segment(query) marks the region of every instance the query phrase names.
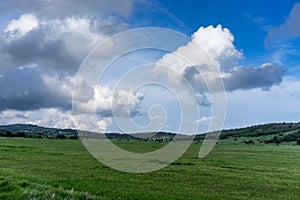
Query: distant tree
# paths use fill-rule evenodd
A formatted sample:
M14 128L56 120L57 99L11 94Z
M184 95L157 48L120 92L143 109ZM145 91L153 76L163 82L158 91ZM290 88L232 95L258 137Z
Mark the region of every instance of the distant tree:
M254 144L256 143L252 140L247 140L249 141L244 141L245 144Z
M269 139L271 140L264 140L264 143L269 144L269 143L273 143L273 139Z
M300 145L300 138L298 138L297 141L297 145Z
M5 136L8 137L13 137L14 136L12 132L8 131L6 131Z
M60 135L57 135L57 139L66 139L66 136L62 134L58 134Z
M228 138L228 136L224 134L221 134L219 138L219 139L223 140Z
M79 139L79 136L77 135L72 135L68 138L71 139Z
M15 133L15 137L26 137L26 134L22 131Z

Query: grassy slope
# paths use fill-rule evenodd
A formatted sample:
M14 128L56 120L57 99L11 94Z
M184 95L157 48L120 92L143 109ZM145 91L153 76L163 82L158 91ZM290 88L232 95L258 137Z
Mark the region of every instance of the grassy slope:
M251 140L255 142L256 143L263 143L264 146L264 140L269 140L273 138L274 137L280 137L291 134L295 133L299 130L293 130L291 131L283 132L269 135L265 135L253 137L242 137L244 136L238 137L228 137L230 138L223 140L218 141L223 144L235 144L244 143L244 141L248 141ZM281 144L296 145L296 141L292 141L294 142L287 142L289 143L284 142ZM274 144L275 146L275 143Z
M239 143L233 144L224 144L220 142L210 154L204 159L197 158L200 145L194 144L184 156L163 170L145 174L129 174L113 170L103 165L93 158L84 148L79 140L46 140L14 138L0 138L0 199L92 199L300 199L300 146L275 145L247 145ZM164 145L165 143L116 141L121 147L133 151L148 151Z

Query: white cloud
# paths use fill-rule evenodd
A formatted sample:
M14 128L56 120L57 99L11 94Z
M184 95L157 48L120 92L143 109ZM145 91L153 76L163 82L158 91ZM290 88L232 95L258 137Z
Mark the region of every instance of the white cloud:
M45 68L63 71L71 71L73 72L79 68L80 64L87 54L100 42L109 37L101 30L97 29L97 27L101 27L102 19L89 18L85 17L68 17L64 19L43 20L39 20L31 14L25 14L20 17L17 24L13 19L7 28L4 36L0 40L0 53L1 51L0 59L1 63L6 63L5 66L1 67L0 71L5 71L17 68L17 67L35 63L40 66ZM23 23L26 19L28 23ZM106 23L109 23L105 20Z
M74 97L73 102L76 111L80 113L93 113L95 112L102 117L106 118L107 117L123 117L128 118L135 115L139 113L139 105L145 96L141 93L134 93L133 91L121 90L115 91L107 86L101 86L97 85L96 87L91 90L87 90L91 94L83 94L79 91L75 91L76 94L81 94ZM81 95L88 95L91 98L81 98Z
M32 14L24 14L20 16L19 19L14 19L10 21L10 22L5 29L4 32L9 39L15 38L19 38L25 35L32 30L38 28L39 24L39 20Z
M109 130L109 128L112 122L112 117L109 117L97 118L95 114L89 113L86 113L82 114L73 114L73 116L74 124L76 125L75 128L79 130L86 130L96 132L108 132Z
M4 85L0 90L0 109L2 116L13 115L8 122L5 117L0 118L1 123L14 123L18 121L22 123L33 123L46 126L61 126L64 122L71 127L72 118L70 114L74 76L82 61L95 46L112 35L129 27L123 19L129 15L134 5L134 1L130 0L96 1L61 1L57 2L43 1L33 1L24 3L24 1L13 0L2 2L0 11L22 13L7 24L0 36L0 67L1 81ZM112 111L116 115L122 117L129 117L138 113L139 102L143 99L143 95L139 93L134 94L130 91L120 90L115 93L108 87L96 87L84 91L81 101L82 109L88 112L81 116L84 125L80 126L89 130L107 130L112 122ZM96 126L88 125L93 116L94 106L102 118L97 120ZM56 121L54 115L59 115ZM33 69L27 66L36 66Z
M124 89L114 90L107 86L103 86L97 85L93 87L87 85L85 81L80 81L79 78L74 91L73 102L73 112L75 121L78 128L85 130L100 131L102 132L109 129L113 122L113 119L119 118L130 119L135 116L140 115L140 104L144 97L142 93Z
M214 67L221 71L225 71L234 67L238 65L238 61L244 56L241 51L237 50L233 43L234 41L234 37L230 31L226 28L222 28L219 24L217 27L210 26L206 27L200 27L192 36L192 41L186 45L179 48L174 53L166 54L162 59L158 61L158 64L166 65L171 67L180 73L183 73L186 67L190 67L192 65L196 65L200 66L205 71L211 70L214 71ZM178 55L181 56L183 57L178 57Z
M46 108L42 109L31 111L5 110L0 112L0 118L1 124L14 124L18 123L29 124L33 124L46 127L58 128L69 129L69 128L82 130L86 130L98 132L105 132L109 131L109 127L112 122L112 118L111 117L96 119L94 114L90 114L88 113L74 116L71 111L63 111L59 109L55 108Z
M230 91L240 89L247 89L256 88L268 89L273 85L281 82L284 71L280 68L271 64L267 63L257 67L251 67L239 66L238 61L244 57L241 51L237 50L233 43L235 39L229 30L218 25L217 27L209 26L205 28L201 27L193 34L191 42L184 46L180 47L174 52L167 54L161 59L157 63L153 70L155 76L165 76L169 81L174 83L178 86L182 85L182 78L186 78L199 93L206 93L210 88L210 92L221 90L224 88L216 83L223 79L226 91ZM160 66L164 65L176 71L179 75L175 77L169 75L169 73Z
M58 109L54 108L50 108L48 109L43 109L32 111L23 111L11 110L7 110L0 112L0 118L1 124L13 124L17 123L32 124L49 127L58 128L75 128L74 123L72 117L71 111L62 111Z
M237 50L233 43L234 41L234 37L230 31L226 28L222 28L220 24L217 27L209 26L205 28L201 26L192 36L192 40L203 48L214 62L216 63L219 68L223 70L230 69L238 65L238 61L244 56L241 51Z
M210 116L203 116L195 121L199 122L197 123L204 124L208 124L216 117Z

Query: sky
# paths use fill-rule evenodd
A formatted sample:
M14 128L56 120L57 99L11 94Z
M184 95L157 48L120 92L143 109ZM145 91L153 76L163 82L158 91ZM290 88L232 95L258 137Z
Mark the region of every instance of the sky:
M224 118L224 128L228 129L274 122L299 122L300 116L300 2L289 0L282 1L252 0L247 1L231 0L176 1L164 0L129 0L69 1L33 0L29 1L17 0L0 0L0 124L28 123L42 126L60 128L76 128L86 130L106 132L134 132L160 130L178 132L182 120L186 124L200 125L197 132L205 132L214 120ZM89 60L89 53L101 43L122 32L144 27L158 27L172 30L186 35L188 39L173 41L176 48L168 52L158 49L143 49L127 53L113 62L96 85L86 86L88 80L80 80L80 67L88 61L96 61L95 67L105 64L105 57ZM123 40L100 52L117 52L130 45L132 40ZM223 113L215 113L211 110L219 104L213 98L224 92L225 99L220 100L225 106ZM182 114L183 110L195 104L199 110L196 116L191 113ZM155 84L142 85L142 81L150 80L154 82L163 78L165 85ZM189 63L178 57L178 53L194 61ZM162 35L155 40L162 43L168 39ZM185 92L186 84L192 88L193 93ZM123 87L115 88L119 81L124 79ZM121 125L135 123L135 129ZM221 79L222 89L216 86ZM144 66L138 71L137 66Z

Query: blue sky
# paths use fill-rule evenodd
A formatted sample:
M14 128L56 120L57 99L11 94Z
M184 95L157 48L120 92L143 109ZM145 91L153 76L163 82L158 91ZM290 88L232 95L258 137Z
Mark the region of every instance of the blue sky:
M29 123L45 126L64 128L76 128L100 131L124 131L114 123L117 118L131 119L139 125L146 125L151 118L148 112L151 107L158 104L164 108L168 118L159 123L161 111L154 109L153 119L162 130L177 132L180 119L180 106L172 94L181 92L181 82L174 83L181 78L172 76L168 81L177 87L175 92L154 86L149 86L135 90L134 82L127 81L123 90L113 92L113 87L127 72L140 64L148 64L147 72L135 75L141 80L147 80L147 75L164 77L166 72L159 68L158 64L165 64L189 81L196 92L187 99L198 100L200 112L196 118L186 119L189 123L200 122L199 132L205 131L212 120L219 118L211 114L212 98L203 85L203 80L197 76L196 68L180 62L174 55L179 52L190 56L196 51L186 42L177 46L185 49L181 51L165 52L158 50L141 50L124 55L113 63L98 86L82 89L78 91L83 98L79 98L78 105L83 113L76 115L72 110L72 96L77 73L81 64L92 49L115 34L135 28L148 27L158 27L170 29L183 33L204 50L218 69L225 86L226 102L226 115L224 128L232 128L272 122L299 122L300 114L300 24L300 1L265 1L254 0L244 1L234 0L172 1L168 0L154 1L137 0L93 1L64 1L56 2L35 0L25 3L20 0L0 0L0 124L21 123ZM91 126L95 107L98 121ZM117 50L131 44L121 43L113 48ZM97 60L99 66L105 61ZM205 74L212 71L203 69Z
M224 27L228 28L233 34L235 38L234 44L235 44L237 48L242 49L244 54L247 59L243 62L254 64L267 55L272 53L276 49L266 49L264 42L269 29L283 24L288 17L291 10L297 1L275 1L271 3L265 0L261 1L257 0L245 1L234 0L236 1L219 0L207 1L209 0L199 1L170 1L160 1L155 4L161 7L156 9L153 8L148 11L145 12L144 8L136 9L138 10L133 21L133 27L137 27L141 25L154 26L161 26L177 30L186 34L190 35L194 32L201 26L207 26L211 25L216 26L220 24ZM136 21L136 18L141 19L146 18L147 23L138 21Z

